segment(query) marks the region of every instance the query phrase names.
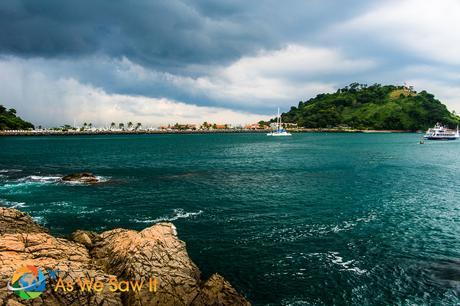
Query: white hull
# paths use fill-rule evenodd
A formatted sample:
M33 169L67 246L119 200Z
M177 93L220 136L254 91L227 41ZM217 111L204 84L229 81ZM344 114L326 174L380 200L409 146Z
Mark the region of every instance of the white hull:
M267 133L267 136L279 137L282 136L290 136L293 134L286 132L274 132L270 133Z

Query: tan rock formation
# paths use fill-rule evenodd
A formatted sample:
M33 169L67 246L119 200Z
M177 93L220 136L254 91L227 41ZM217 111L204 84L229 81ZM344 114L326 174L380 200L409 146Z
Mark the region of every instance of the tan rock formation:
M242 296L222 277L216 274L203 284L200 278L200 271L188 256L184 242L178 239L175 227L170 223L162 223L156 224L139 232L131 230L117 229L98 234L85 231L77 231L72 236L72 241L51 236L46 230L34 222L28 215L14 209L0 207L0 305L110 305L249 305L246 299ZM74 284L80 278L96 279L108 284L111 279L134 281L144 279L144 285L140 291L131 290L126 292L117 291L113 292L105 285L103 292L86 291L82 292L78 289L65 293L61 290L53 291L54 283L48 283L46 291L38 298L26 302L6 289L7 284L16 269L27 264L47 269L59 270L58 276ZM155 278L156 292L150 292L148 282L151 277Z
M61 178L62 181L67 182L73 182L89 184L95 184L100 183L100 179L98 177L91 173L85 172L81 173L76 173L67 175Z
M203 284L199 293L195 298L192 303L193 306L208 305L250 305L250 303L246 300L232 287L230 283L221 276L217 274L214 274Z

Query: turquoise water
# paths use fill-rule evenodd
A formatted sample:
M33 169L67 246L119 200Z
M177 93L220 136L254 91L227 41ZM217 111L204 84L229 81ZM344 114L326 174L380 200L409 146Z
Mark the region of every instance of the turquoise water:
M170 220L176 224L181 239L186 241L190 255L206 276L216 271L224 276L256 305L293 305L442 304L447 305L460 304L460 193L457 182L460 171L460 142L427 142L423 145L418 144L419 134L296 134L289 138L275 138L257 134L235 134L231 135L150 135L0 138L0 200L7 206L17 207L33 215L37 221L50 227L53 233L67 235L77 228L100 231L118 227L141 229L161 220ZM56 181L61 175L89 170L108 182L94 186L63 184Z

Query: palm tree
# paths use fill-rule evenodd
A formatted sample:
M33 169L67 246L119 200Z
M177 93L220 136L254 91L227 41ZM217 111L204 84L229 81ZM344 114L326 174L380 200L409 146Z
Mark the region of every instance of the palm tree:
M134 129L139 130L137 129L141 128L142 125L139 121L136 125L136 128Z
M89 123L88 125L89 129L92 129L92 123Z
M133 124L131 121L127 123L129 124L127 125L128 129L131 129L133 125Z
M115 128L116 125L115 122L112 122L110 126L110 128L111 130Z
M85 130L87 126L87 124L85 121L83 125L83 130Z
M124 130L124 123L119 123L119 129Z

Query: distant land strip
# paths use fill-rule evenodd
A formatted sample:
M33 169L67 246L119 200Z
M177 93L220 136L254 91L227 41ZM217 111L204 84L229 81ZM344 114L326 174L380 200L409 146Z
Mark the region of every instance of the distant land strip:
M16 131L0 131L0 136L70 136L93 135L133 135L156 134L221 134L244 133L267 133L272 130L268 130L230 129L228 130L167 130L169 131L161 130L129 131L36 131L32 130ZM417 131L409 130L363 130L351 129L329 128L299 128L295 129L288 129L289 132L300 133L414 133Z

